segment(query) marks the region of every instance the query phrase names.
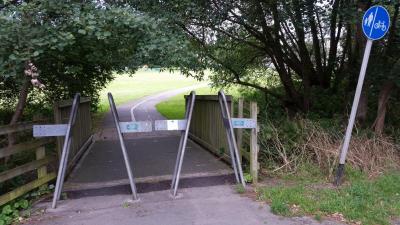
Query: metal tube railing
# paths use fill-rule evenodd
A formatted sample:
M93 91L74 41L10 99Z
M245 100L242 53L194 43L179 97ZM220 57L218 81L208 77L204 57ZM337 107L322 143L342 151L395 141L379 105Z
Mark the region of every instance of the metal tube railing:
M108 98L110 106L116 128L122 151L127 171L131 189L133 198L134 200L138 200L137 191L132 170L130 163L129 156L127 152L125 143L122 135L118 113L115 104L113 97L111 93L108 93Z
M223 120L224 126L225 126L228 144L230 151L231 156L232 164L235 174L235 176L237 183L241 183L245 188L245 182L242 169L240 157L239 159L239 153L235 137L228 106L225 94L221 89L218 93L218 97L221 108L221 112Z
M56 208L57 202L60 198L64 181L66 170L68 164L68 160L70 148L72 140L72 127L73 127L75 123L80 101L80 95L81 94L77 93L74 98L68 123L63 146L62 153L59 165L58 174L52 204L52 208Z
M195 95L196 97L195 91L192 91L189 96L186 109L185 115L186 125L185 129L181 131L181 136L180 141L175 168L171 185L172 196L173 194L174 198L177 194L177 190L179 185L179 181L182 167L183 160L186 148L190 125L191 120L195 101Z

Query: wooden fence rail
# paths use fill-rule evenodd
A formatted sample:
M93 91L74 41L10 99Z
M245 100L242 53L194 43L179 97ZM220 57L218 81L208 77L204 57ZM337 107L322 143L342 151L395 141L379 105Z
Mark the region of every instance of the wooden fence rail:
M28 183L18 187L11 191L0 196L0 206L5 204L50 181L56 177L55 172L47 173L47 166L56 161L56 157L52 156L46 156L45 146L55 141L51 139L39 139L16 144L12 146L6 147L0 149L0 159L14 155L18 153L31 151L35 151L35 160L0 173L0 182L4 182L11 179L29 172L36 170L36 179ZM32 123L27 124L19 124L11 126L0 126L0 135L4 135L32 130Z
M35 177L30 177L30 182L16 188L11 191L0 196L0 206L1 206L21 196L30 191L43 185L56 178L56 171L52 172L48 172L48 166L51 164L56 165L63 145L64 138L58 137L56 142L54 138L43 138L30 140L15 144L11 146L0 148L0 160L7 157L20 153L27 153L35 151L35 159L22 165L0 172L0 183L4 182L19 176L35 171ZM81 100L75 124L73 128L73 140L71 145L69 165L69 170L73 168L79 158L88 148L92 141L91 113L90 104L90 99L84 98ZM67 123L72 104L71 100L58 102L54 106L54 119L56 124ZM20 134L24 132L30 132L24 136L32 136L33 123L22 123L17 125L7 126L0 126L0 135L3 136L10 134ZM57 143L57 154L47 156L45 146L52 143Z
M194 141L213 153L219 156L227 162L231 163L229 152L228 143L226 137L226 131L222 120L221 111L217 95L197 95L191 123L189 137ZM235 129L238 147L240 150L240 154L244 159L250 163L250 173L253 179L253 183L257 183L258 177L258 155L257 132L258 129L247 130L243 129ZM245 117L255 119L257 120L258 111L256 102L246 102L242 99L239 99L237 109L235 110L232 98L232 96L227 95L227 100L228 106L230 109L231 116L234 117L234 111L236 111L236 118L241 118Z

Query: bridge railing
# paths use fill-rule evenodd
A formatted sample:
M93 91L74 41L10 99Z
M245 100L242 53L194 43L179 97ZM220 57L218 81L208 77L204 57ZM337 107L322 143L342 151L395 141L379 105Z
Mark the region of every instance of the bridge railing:
M4 183L19 176L27 176L26 183L19 186L0 195L0 206L5 204L50 181L56 177L56 173L52 172L48 173L48 165L54 165L57 160L57 156L47 154L45 146L54 143L54 139L38 139L22 138L22 140L14 144L0 148L0 160L4 161L5 158L9 158L18 154L23 154L28 158L33 158L33 160L24 164L10 167L0 173L0 184L4 185ZM0 136L16 135L27 132L31 134L26 136L32 137L32 126L35 124L29 123L21 123L23 124L9 125L0 127ZM6 136L3 140L7 139Z
M0 166L4 166L0 174L0 188L4 188L7 182L7 186L11 180L22 176L25 183L17 187L11 188L7 190L2 189L0 193L0 206L1 206L21 196L32 190L45 184L56 178L57 165L64 139L63 137L33 139L32 132L34 123L19 123L21 124L0 126ZM73 140L71 146L69 165L70 170L74 166L79 158L88 148L92 141L91 113L90 104L90 99L82 98L80 104L79 109L73 129ZM72 104L72 100L58 102L54 106L54 119L56 124L67 123ZM22 162L13 163L6 163L7 159L12 162L14 157L23 158ZM16 141L11 145L8 145L8 139L11 134ZM53 151L55 147L58 151Z
M194 141L200 145L221 158L228 163L231 163L229 152L229 148L226 135L226 130L223 123L220 106L217 95L197 95L191 123L189 137ZM254 184L257 182L258 174L258 155L257 132L258 129L247 130L243 129L235 129L238 147L240 150L241 157L250 163L250 173L252 176ZM230 108L231 117L242 118L248 118L257 119L258 109L256 102L247 102L240 98L236 107L235 107L231 96L227 96L228 109Z
M92 130L92 122L91 115L90 98L81 98L79 108L74 126L73 125L72 131L73 139L71 144L69 157L68 162L68 170L70 170L74 164L75 165L78 160L88 148L93 141ZM65 100L59 102L54 105L54 116L55 124L64 124L68 123L69 118L73 100ZM56 138L56 147L59 158L60 157L64 141L64 137L62 136Z

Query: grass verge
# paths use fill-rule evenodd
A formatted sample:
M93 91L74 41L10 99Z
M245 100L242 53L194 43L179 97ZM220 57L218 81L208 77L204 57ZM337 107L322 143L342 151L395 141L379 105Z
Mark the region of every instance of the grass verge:
M390 224L391 220L400 216L400 172L397 171L384 174L373 180L369 180L365 177L358 174L348 175L352 176L352 182L339 188L333 187L329 184L322 185L314 183L315 180L308 181L307 177L298 178L290 185L285 185L281 184L270 187L262 187L258 189L259 198L269 203L271 207L271 211L276 214L286 216L313 216L318 220L324 217L327 217L344 222L356 224ZM285 179L294 179L286 177Z

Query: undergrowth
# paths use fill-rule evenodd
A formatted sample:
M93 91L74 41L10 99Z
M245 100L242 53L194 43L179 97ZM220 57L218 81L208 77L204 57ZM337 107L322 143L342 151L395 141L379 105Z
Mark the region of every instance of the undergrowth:
M23 196L6 204L1 207L0 216L0 225L7 225L20 222L25 218L30 216L30 208L33 202L43 196L51 193L54 187L53 185L44 185L33 191Z
M298 119L296 120L286 120L279 123L266 122L262 124L259 135L260 151L260 158L263 168L262 172L269 174L273 174L278 172L291 173L296 173L300 166L306 163L316 164L320 170L322 170L327 177L332 178L337 167L341 144L343 139L342 127L333 127L325 128L322 123L304 119ZM350 145L346 160L346 164L365 173L370 177L378 175L385 171L396 169L400 168L400 147L393 138L382 135L376 135L365 130L359 130L355 129Z

